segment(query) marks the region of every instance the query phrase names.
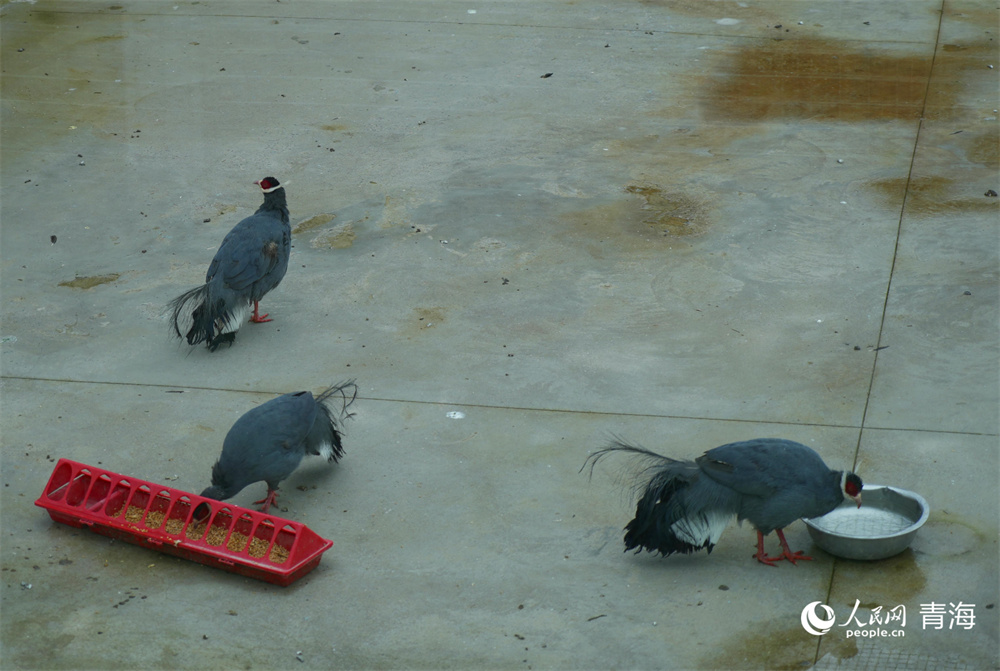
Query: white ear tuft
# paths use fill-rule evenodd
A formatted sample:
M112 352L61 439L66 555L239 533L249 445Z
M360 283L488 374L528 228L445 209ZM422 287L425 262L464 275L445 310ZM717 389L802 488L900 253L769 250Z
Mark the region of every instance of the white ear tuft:
M846 486L848 473L846 470L841 473L840 483L840 487L842 495L845 500L852 500L852 497L847 493Z

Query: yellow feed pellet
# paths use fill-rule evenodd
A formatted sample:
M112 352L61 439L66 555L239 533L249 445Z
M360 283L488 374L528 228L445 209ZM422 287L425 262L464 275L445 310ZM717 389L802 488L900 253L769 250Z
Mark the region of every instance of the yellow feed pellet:
M230 536L226 546L231 552L240 553L246 546L248 537L240 532L234 531Z
M207 523L203 522L197 524L189 524L186 534L189 539L194 540L201 539L207 527Z
M277 544L273 545L269 556L269 560L274 563L283 563L289 558L289 550Z
M250 545L248 553L251 558L261 558L266 554L268 546L268 541L255 536L250 542Z
M227 531L226 528L218 526L212 526L206 538L206 542L210 545L215 546L220 546L225 539Z
M161 525L165 516L165 511L150 511L146 518L145 524L148 529L158 529Z

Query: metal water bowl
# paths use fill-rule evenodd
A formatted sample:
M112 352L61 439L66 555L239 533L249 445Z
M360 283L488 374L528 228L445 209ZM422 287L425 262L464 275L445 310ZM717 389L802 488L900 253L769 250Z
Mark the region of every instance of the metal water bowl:
M831 512L823 516L804 520L814 543L827 552L838 557L857 560L873 560L884 559L900 553L909 546L920 527L927 521L930 511L926 500L914 492L889 486L865 484L862 494L863 504L859 509L853 501L846 500Z

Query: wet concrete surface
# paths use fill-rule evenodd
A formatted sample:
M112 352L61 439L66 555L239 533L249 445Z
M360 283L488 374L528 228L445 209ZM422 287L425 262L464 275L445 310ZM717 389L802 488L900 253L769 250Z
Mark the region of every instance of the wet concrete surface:
M670 668L976 669L998 667L998 348L997 179L997 11L979 2L507 2L39 2L2 6L2 582L3 668ZM281 512L335 542L316 570L290 588L278 588L54 523L34 503L60 456L196 493L206 486L225 433L241 414L278 393L322 387L355 377L361 389L339 466L308 462L282 486ZM789 527L788 541L817 560L773 569L753 562L753 529L731 526L712 554L665 558L622 554L621 532L635 505L620 463L606 462L589 478L578 469L613 433L674 457L691 458L720 443L776 435L814 446L831 466L921 493L933 507L930 520L904 555L874 563L839 561L813 546L802 523ZM199 283L224 233L260 203L253 181L267 174L285 181L294 232L289 274L261 304L275 321L242 328L232 348L210 353L169 338L166 302ZM831 605L840 622L905 605L905 636L850 639L844 626L816 638L802 630L799 614L814 600ZM926 627L919 612L929 603L974 604L974 627ZM247 507L264 493L260 484L232 500Z

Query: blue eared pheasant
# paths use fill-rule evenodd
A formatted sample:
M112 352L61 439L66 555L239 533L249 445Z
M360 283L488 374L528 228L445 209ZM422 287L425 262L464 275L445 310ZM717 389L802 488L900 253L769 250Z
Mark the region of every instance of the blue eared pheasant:
M210 485L200 495L221 501L230 498L249 485L261 481L267 484L267 497L255 503L263 504L263 513L276 501L278 485L296 470L306 454L322 456L333 464L343 456L342 422L353 415L347 411L357 395L357 385L352 380L330 387L315 397L308 391L300 391L279 396L251 410L238 419L225 437L221 455L212 468ZM336 413L326 403L337 397L341 407Z
M625 528L625 550L659 552L665 556L675 553L691 553L705 548L710 553L734 516L740 523L747 519L757 530L757 560L768 565L783 559L793 563L812 558L790 550L781 529L798 519L823 516L848 498L861 505L862 481L855 473L831 470L816 452L802 444L784 439L765 438L727 444L710 450L693 461L677 460L662 456L642 447L615 440L609 446L590 455L584 465L592 467L608 453L621 452L638 457L648 464L638 474L642 495L638 502L635 517ZM776 530L782 552L776 556L768 556L764 551L763 537Z
M291 232L284 188L273 176L257 181L264 195L264 201L255 213L239 222L224 238L207 271L205 284L183 294L171 302L173 332L179 338L185 338L190 346L205 342L210 351L214 351L222 344L233 344L236 333L246 320L256 323L270 322L267 314L259 315L259 301L280 283L286 272L289 260Z

